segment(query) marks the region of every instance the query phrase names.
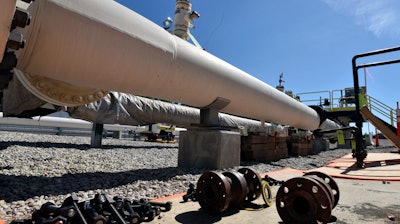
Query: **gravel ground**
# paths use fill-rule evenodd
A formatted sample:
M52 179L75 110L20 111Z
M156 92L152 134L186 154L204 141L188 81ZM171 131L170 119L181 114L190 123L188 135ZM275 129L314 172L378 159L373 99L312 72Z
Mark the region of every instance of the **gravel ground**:
M187 190L189 183L196 183L201 174L209 170L199 169L185 169L177 167L178 155L178 144L166 144L137 141L110 139L112 138L103 139L103 149L89 147L90 137L79 137L21 133L15 132L0 132L0 218L7 222L17 219L30 219L32 212L46 202L52 202L59 206L73 192L77 193L80 200L89 200L97 193L104 193L111 196L117 195L130 200L144 198L152 199L184 192ZM291 157L274 162L268 163L242 162L241 166L253 167L258 173L264 173L288 167L296 169L305 170L323 166L333 159L350 153L350 149L335 149L304 157ZM387 152L393 150L393 147L383 147L376 149L369 148L368 152Z

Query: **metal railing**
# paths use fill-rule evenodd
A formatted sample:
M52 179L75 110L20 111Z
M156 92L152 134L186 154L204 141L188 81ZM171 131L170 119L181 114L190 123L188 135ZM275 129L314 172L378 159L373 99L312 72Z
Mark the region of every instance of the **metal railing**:
M340 89L331 91L323 90L325 91L306 92L297 94L301 102L307 105L317 105L322 107L326 110L330 111L339 110L355 110L355 96L346 96L345 89ZM396 121L396 110L387 105L373 97L368 95L364 95L366 99L368 105L368 109L375 115L386 122L394 126Z
M396 114L396 110L385 104L373 97L368 95L366 95L366 99L368 103L368 107L371 112L372 113L376 116L385 121L393 126L395 125ZM381 116L377 116L378 113Z
M317 105L322 107L326 110L331 111L337 109L342 109L350 107L355 107L354 101L354 97L346 97L345 93L345 89L340 89L342 90L336 90L328 91L328 90L312 92L308 92L300 93L296 95L300 100L303 103L307 105Z
M332 95L331 91L318 91L314 92L309 92L299 93L295 95L300 98L298 99L303 103L307 105L316 105L324 107L324 109L328 109L326 108L331 107L330 102L332 102L332 98L331 100ZM325 100L326 98L328 101L328 102ZM329 105L328 103L329 101Z

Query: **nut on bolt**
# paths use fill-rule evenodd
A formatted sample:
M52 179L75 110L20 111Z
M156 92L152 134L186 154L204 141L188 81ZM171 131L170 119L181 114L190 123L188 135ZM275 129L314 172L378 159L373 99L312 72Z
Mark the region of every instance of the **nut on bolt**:
M28 11L18 8L17 8L14 14L14 15L11 27L12 27L11 29L18 27L24 28L26 26L30 24L31 18L31 17Z
M20 48L24 48L25 44L25 41L22 34L21 34L10 32L9 35L8 40L6 46L8 48L15 50L19 50Z
M153 206L160 206L158 207L163 208L164 211L170 211L172 207L172 203L171 201L163 202L154 202L150 201L149 203Z

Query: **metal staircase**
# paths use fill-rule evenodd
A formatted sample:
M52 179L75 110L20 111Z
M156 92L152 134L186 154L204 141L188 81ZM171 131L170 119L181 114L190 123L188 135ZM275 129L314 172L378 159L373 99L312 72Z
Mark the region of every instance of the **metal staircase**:
M396 135L397 131L398 130L391 125L376 116L365 106L359 109L362 116L365 120L367 120L372 124L378 129L379 129L386 138L391 141L393 145L397 147L400 152L400 138Z
M378 116L381 120L385 121L389 126L390 124L392 131L396 132L395 124L396 120L396 110L385 104L373 97L368 95L365 95L365 96L367 103L367 107L370 112Z
M360 111L361 114L364 119L367 120L379 130L380 130L385 137L392 142L393 146L394 144L400 152L400 139L397 135L397 129L395 126L395 122L397 122L396 110L390 107L376 99L370 96L366 96L367 105L361 108Z

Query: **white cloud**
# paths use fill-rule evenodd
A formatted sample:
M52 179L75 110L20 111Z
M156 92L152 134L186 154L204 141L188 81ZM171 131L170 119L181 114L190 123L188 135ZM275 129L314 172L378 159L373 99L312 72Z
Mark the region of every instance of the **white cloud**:
M389 36L393 38L400 38L400 1L398 0L322 0L332 8L337 11L341 13L350 15L354 17L357 24L363 26L368 30L374 33L377 37L385 36Z

